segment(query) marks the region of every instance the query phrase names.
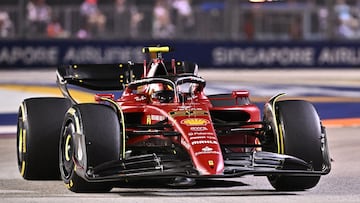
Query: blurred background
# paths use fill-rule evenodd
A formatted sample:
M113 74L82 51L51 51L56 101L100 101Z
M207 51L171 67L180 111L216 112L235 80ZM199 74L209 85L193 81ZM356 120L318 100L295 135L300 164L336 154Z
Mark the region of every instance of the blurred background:
M218 0L90 0L2 0L0 10L0 27L2 39L42 39L46 38L85 39L143 40L156 39L195 40L207 41L220 40L230 41L252 40L256 41L269 40L303 40L356 39L360 38L359 14L360 0L288 0L276 1Z
M116 63L131 60L140 61L143 57L137 51L139 46L162 44L172 45L180 50L176 55L180 58L196 61L206 67L347 67L357 67L360 62L360 56L357 47L360 36L360 0L170 0L17 0L2 0L0 4L0 67L21 67L25 66L48 67L63 63Z

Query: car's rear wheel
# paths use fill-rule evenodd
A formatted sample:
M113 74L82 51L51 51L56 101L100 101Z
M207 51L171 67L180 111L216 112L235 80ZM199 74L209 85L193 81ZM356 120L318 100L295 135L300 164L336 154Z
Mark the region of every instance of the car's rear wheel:
M60 134L64 116L67 110L71 105L70 101L64 98L31 98L23 101L19 109L17 127L17 163L21 176L25 179L33 180L60 179L60 175L58 165L58 146Z
M281 101L276 103L275 108L277 116L278 130L280 137L280 143L275 142L277 146L276 147L277 152L297 157L311 164L314 170L321 171L324 163L323 151L324 147L322 142L326 141L324 132L318 115L312 104L308 102L299 100L293 100L289 101ZM296 176L276 175L272 175L267 177L273 187L278 190L305 190L314 187L320 181L320 176ZM289 168L293 170L297 168Z
M119 160L120 158L120 134L121 136L119 121L116 112L108 106L97 104L80 104L72 107L66 115L60 142L60 157L59 159L61 176L68 189L74 192L104 192L112 190L112 184L104 182L94 182L88 181L85 173L91 168L108 161Z

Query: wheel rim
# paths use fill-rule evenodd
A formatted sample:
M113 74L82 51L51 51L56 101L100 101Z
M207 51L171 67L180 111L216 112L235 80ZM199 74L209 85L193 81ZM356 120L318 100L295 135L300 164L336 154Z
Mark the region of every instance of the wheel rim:
M73 154L74 154L73 136L72 136L74 132L74 125L71 123L66 126L62 137L61 148L61 170L65 179L69 179L70 178L74 168Z
M64 153L65 153L65 158L66 162L69 162L71 158L70 155L71 157L71 150L72 150L70 142L71 142L71 136L69 133L66 138Z
M26 144L26 131L24 127L24 121L22 111L20 111L19 114L17 128L17 149L18 166L21 176L24 176L25 172L25 168L26 162L25 163Z

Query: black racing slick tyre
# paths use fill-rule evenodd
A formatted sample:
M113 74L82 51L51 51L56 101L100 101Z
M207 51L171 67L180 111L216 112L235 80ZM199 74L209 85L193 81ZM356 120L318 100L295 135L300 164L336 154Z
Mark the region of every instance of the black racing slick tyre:
M117 114L111 107L100 104L80 104L72 107L66 114L63 126L59 150L60 157L59 158L61 176L65 184L69 190L79 193L98 192L106 192L112 189L111 183L103 182L91 182L91 177L88 177L88 170L106 162L120 159L120 137L121 135L120 126Z
M24 100L20 106L18 114L17 131L17 161L19 170L22 177L29 180L49 180L60 179L60 174L58 164L58 147L60 134L65 113L71 105L70 101L64 98L57 98L45 97L43 98L31 98Z
M281 149L281 153L294 156L310 163L315 171L321 171L323 166L324 160L322 149L322 140L325 135L318 115L312 104L308 102L300 100L290 100L288 101L281 101L276 103L275 107L277 116L278 128L279 133L282 138L282 146L277 149ZM320 181L320 176L296 176L276 175L268 176L269 181L276 190L287 191L296 191L309 189L315 186ZM290 169L296 169L295 167Z

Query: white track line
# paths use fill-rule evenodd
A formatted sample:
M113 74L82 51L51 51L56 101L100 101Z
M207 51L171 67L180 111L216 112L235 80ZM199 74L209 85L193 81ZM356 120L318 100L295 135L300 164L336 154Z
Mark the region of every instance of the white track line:
M15 125L0 125L0 135L3 134L15 134L17 130L17 126Z

